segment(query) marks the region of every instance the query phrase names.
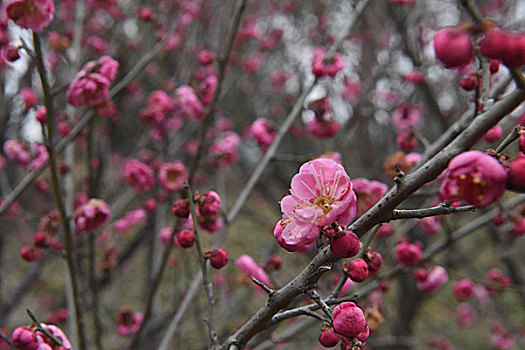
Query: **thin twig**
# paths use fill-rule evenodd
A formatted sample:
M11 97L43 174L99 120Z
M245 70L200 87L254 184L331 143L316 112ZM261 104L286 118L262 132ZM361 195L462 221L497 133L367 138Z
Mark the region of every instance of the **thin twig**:
M30 309L26 309L27 314L32 321L33 321L37 328L59 346L67 349L61 340L60 340L51 334L48 330L44 328L40 322L38 321L33 313Z
M321 309L328 318L330 320L330 324L332 324L333 320L332 315L332 311L325 301L323 300L315 289L311 289L306 291L306 293Z
M273 294L275 291L267 286L265 284L254 277L252 276L250 276L253 282L254 283L263 289L269 296L273 295Z
M189 182L185 182L187 196L193 223L193 228L196 246L198 254L199 264L201 269L203 286L206 293L208 304L208 318L207 323L209 331L210 341L214 347L218 341L216 332L214 330L213 322L214 320L213 313L215 301L211 282L209 281L207 267L207 259L205 259L201 244L200 238L198 233L197 216L194 197Z
M416 218L421 219L427 217L442 215L446 215L470 211L475 211L476 207L471 205L456 207L447 206L442 203L438 205L430 208L414 209L405 210L399 209L394 210L389 218L384 221L387 222L393 220L405 219Z

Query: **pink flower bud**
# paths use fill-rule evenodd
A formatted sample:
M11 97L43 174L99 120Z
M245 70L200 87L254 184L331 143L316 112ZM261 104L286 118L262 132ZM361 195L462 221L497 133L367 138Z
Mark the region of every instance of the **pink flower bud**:
M460 81L460 85L464 90L468 91L472 91L476 89L478 85L478 79L475 75L471 74L465 76L463 76Z
M267 271L273 271L278 270L281 268L282 264L282 260L279 256L273 255L269 257L266 263L265 267Z
M423 268L416 268L413 273L414 279L418 282L423 282L427 280L429 275L427 271Z
M35 117L38 122L43 125L46 124L47 118L47 110L45 106L41 106L36 110Z
M216 249L211 252L210 260L210 264L213 268L218 269L220 269L224 267L228 262L228 255L226 251L220 248Z
M195 239L193 231L188 230L184 230L180 232L179 232L176 237L179 244L182 248L189 248L194 245Z
M500 67L500 61L496 59L491 59L490 62L490 70L491 74L494 74L498 72Z
M41 260L43 258L43 254L40 248L29 246L25 246L21 248L20 253L21 256L25 261L30 262Z
M421 260L422 252L420 245L408 243L409 242L400 242L396 247L396 258L398 262L402 265L409 267L413 266Z
M497 141L502 135L502 127L499 125L497 125L492 128L485 134L483 138L486 142L490 142L491 143Z
M38 350L40 345L35 332L27 327L18 327L13 331L12 336L12 340L17 349L24 350Z
M138 332L142 323L143 319L143 313L135 312L130 309L126 308L122 308L119 312L117 316L117 321L118 331L121 336L127 337L132 335Z
M354 232L346 230L344 230L335 233L330 240L330 248L333 254L340 258L349 258L354 256L358 254L360 247L360 240Z
M439 266L435 266L429 271L427 279L416 284L417 289L421 291L426 293L430 293L434 291L442 285L448 281L448 275L446 271L443 267Z
M489 58L495 59L499 59L507 53L509 45L509 33L498 28L493 28L485 32L483 38L480 42L480 50L482 55Z
M439 221L434 217L426 217L419 220L418 221L419 224L427 236L432 236L438 233L441 229L441 225Z
M373 251L372 251L365 253L364 258L364 259L367 263L368 267L369 275L376 275L379 271L381 268L383 263L383 259L381 255L377 252Z
M313 74L317 77L321 77L326 76L335 77L337 73L343 69L345 65L341 55L339 53L335 53L331 59L327 60L326 55L326 50L322 47L317 47L314 51L312 61L312 70Z
M20 58L19 49L19 47L17 47L9 45L10 46L5 47L3 53L6 61L10 62L14 62Z
M518 218L520 219L515 219L514 224L512 231L515 235L519 235L520 236L525 234L525 218Z
M264 284L268 286L270 282L269 277L261 266L255 262L253 258L245 254L236 259L235 264L246 274L253 277Z
M147 200L144 206L145 209L150 213L155 211L157 206L157 203L155 199L151 198L152 199Z
M271 144L275 138L277 134L277 130L272 126L271 122L264 118L257 118L252 124L249 129L249 133L250 137L254 139L257 143L261 149L266 150Z
M183 219L187 219L190 213L190 211L189 204L187 199L179 199L174 202L172 207L172 211L174 215L178 218Z
M516 158L509 163L506 164L506 168L508 176L507 183L507 188L518 191L525 191L525 157L521 152ZM522 136L521 135L520 140Z
M327 326L323 326L323 327L319 336L319 341L322 346L328 348L334 347L338 344L340 337L334 331L332 327Z
M359 283L364 281L368 276L369 272L367 263L362 259L358 258L353 260L348 263L348 266L347 273L352 280Z
M467 65L471 61L473 49L470 36L467 32L457 27L446 27L437 32L434 37L434 49L437 57L447 68L454 67L459 67Z
M219 214L220 209L221 199L219 195L214 191L210 191L201 196L198 206L198 213L205 217L213 217Z
M513 33L509 34L508 45L505 55L499 57L506 66L510 68L518 68L525 64L525 34L521 32L519 33Z
M333 324L335 332L343 336L351 338L355 337L366 330L367 325L365 317L363 311L352 302L343 302L334 309L333 314Z
M7 157L20 165L24 166L28 165L30 160L30 156L29 151L27 147L22 141L18 140L7 140L4 144L3 149Z
M453 202L463 200L472 205L479 207L484 207L498 200L503 194L507 181L507 173L501 164L494 158L479 151L468 151L458 155L451 160L448 166L446 176L442 184L440 193L443 199Z
M459 281L454 285L453 291L455 296L458 301L463 301L467 300L473 295L474 289L474 285L472 281L468 279L464 279Z

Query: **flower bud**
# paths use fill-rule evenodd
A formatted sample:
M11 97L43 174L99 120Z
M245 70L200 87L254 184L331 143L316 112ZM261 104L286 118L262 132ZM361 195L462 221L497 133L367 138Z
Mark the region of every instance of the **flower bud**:
M351 338L356 336L365 331L367 326L365 317L363 311L352 302L343 302L334 309L333 314L333 324L335 332L343 336Z
M278 270L281 268L282 262L281 258L279 256L273 255L268 258L268 259L265 267L267 271L271 271Z
M185 219L188 218L190 211L188 200L189 199L180 199L176 201L175 201L172 207L172 211L175 216L181 219Z
M402 265L409 267L413 266L421 260L422 250L420 246L416 244L412 244L407 242L402 242L396 246L396 258L398 262Z
M41 260L43 258L43 254L41 250L38 248L30 246L25 246L21 248L20 253L21 256L25 261L30 262Z
M455 284L453 289L454 295L458 301L465 301L469 299L472 295L474 291L474 285L472 281L468 279L464 279L459 281Z
M471 61L473 49L470 36L466 31L457 27L447 27L438 31L434 37L434 49L437 57L447 68L454 67L459 67L467 65Z
M182 248L188 248L194 245L195 239L193 231L188 230L184 230L180 232L179 232L176 237L179 244Z
M319 341L322 346L328 348L335 347L339 341L340 337L334 331L332 327L327 326L323 326L319 337Z
M363 282L368 276L369 272L367 263L362 259L358 258L353 260L348 263L348 266L347 273L351 279L355 282Z
M356 234L351 231L345 230L337 232L333 235L330 241L330 248L333 254L340 258L349 258L354 256L358 254L360 247L360 243L359 239Z
M378 252L370 251L371 252L367 252L364 256L364 260L367 262L368 266L369 275L374 275L378 273L382 266L383 260L382 256Z
M226 251L220 248L213 250L210 254L210 265L216 269L220 269L225 266L228 262L228 255Z

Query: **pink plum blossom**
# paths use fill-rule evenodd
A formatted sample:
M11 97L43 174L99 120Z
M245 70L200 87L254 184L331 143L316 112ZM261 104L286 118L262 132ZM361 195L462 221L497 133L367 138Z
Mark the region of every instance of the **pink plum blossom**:
M188 177L188 172L186 166L180 161L176 161L168 163L162 163L159 167L157 175L160 185L167 191L173 192L179 190L183 188L184 184Z
M58 346L52 339L48 337L34 326L19 327L14 330L12 334L12 341L16 348L24 350L71 350L71 345L67 337L59 327L51 324L41 323L41 325L44 329L61 342L63 346Z
M82 107L95 106L100 103L107 101L109 98L109 88L115 78L119 63L109 56L103 56L97 60L88 62L76 75L69 87L66 96L68 103L75 107Z
M335 136L342 126L337 122L331 119L329 113L326 113L321 119L316 117L309 121L306 126L309 133L313 136L317 138L330 138Z
M19 26L24 28L31 29L36 32L40 32L52 22L54 16L55 8L53 0L9 0L5 5L5 10L7 17L14 21Z
M290 194L281 199L281 209L283 213L282 224L284 228L281 237L287 245L306 245L312 243L317 237L320 228L325 225L329 225L335 222L342 225L347 225L356 214L356 196L353 190L351 181L343 167L331 159L322 158L313 160L302 165L298 173L292 178Z
M459 281L454 285L453 292L457 300L462 301L468 300L473 294L474 292L474 284L471 280L467 279L464 279Z
M143 221L146 218L147 214L145 209L139 208L126 213L124 217L120 219L115 221L113 225L115 229L119 232L123 232L132 226Z
M23 88L20 90L20 94L24 103L25 109L27 110L38 105L39 101L38 97L34 91L33 89L26 87L27 88Z
M422 250L421 245L417 244L413 244L403 241L396 246L396 258L398 262L402 265L409 267L413 266L418 263L421 259L422 254Z
M74 213L74 220L75 228L77 232L90 232L95 230L99 227L106 223L109 219L110 211L110 207L104 200L92 198L86 203L77 208Z
M34 143L33 146L33 156L31 161L29 164L28 169L31 170L35 170L40 168L41 167L48 161L49 157L47 150L47 148L43 145L39 143Z
M321 77L326 76L335 77L337 73L343 69L345 65L341 55L339 53L335 53L331 59L327 59L326 54L326 50L322 47L317 47L314 51L312 59L312 70L313 74L317 77Z
M210 74L199 83L200 95L202 103L205 106L209 106L213 99L218 83L218 79L216 75L214 74Z
M175 101L175 110L177 114L184 118L192 120L200 120L205 117L204 112L204 108L202 104L199 100L195 92L191 87L187 85L183 85L178 88L175 92L174 103Z
M250 137L254 139L263 150L266 150L271 144L275 138L277 134L277 130L273 126L270 121L264 118L259 118L254 121L250 127L249 132Z
M214 158L213 163L220 167L226 167L231 165L235 163L238 159L238 153L237 149L240 143L240 136L236 133L232 131L225 131L210 147L209 152Z
M268 286L270 282L267 274L261 266L255 262L253 258L248 255L244 254L235 260L235 264L246 274L253 277L267 286Z
M141 110L140 115L141 120L146 123L152 123L157 124L163 121L168 114L173 110L174 106L173 100L169 97L167 93L161 90L154 90L150 95L148 99L148 105L145 109Z
M422 114L420 108L404 103L402 103L395 109L392 115L392 121L398 133L403 133L411 130L411 128L417 128L421 120Z
M446 176L441 187L441 196L445 199L453 202L463 200L472 205L479 207L484 207L496 201L502 196L506 186L507 178L507 173L501 164L493 157L478 151L469 151L460 154L451 160L448 166Z
M121 172L122 176L127 183L137 192L145 192L149 190L153 187L155 181L153 176L153 172L151 168L147 165L138 160L133 159L127 162L126 162Z
M214 191L209 191L200 197L199 202L197 208L198 214L204 217L214 217L219 214L221 202L220 196Z
M363 89L362 84L356 81L351 80L347 77L345 76L343 80L345 88L345 90L341 93L341 97L345 100L349 101L350 102L354 102L358 100L362 93Z
M12 160L20 165L25 166L29 163L30 159L30 154L28 149L26 145L22 141L18 140L7 140L4 144L3 148L4 152L9 159Z
M352 181L353 189L357 197L357 216L361 216L380 200L388 190L388 186L381 182L370 180L363 178L357 178Z
M142 323L144 315L139 312L135 312L126 308L122 308L119 312L117 316L117 320L118 332L121 336L127 337L132 335L138 332Z
M443 267L439 266L434 266L428 273L427 278L421 281L418 281L416 285L417 289L421 291L426 293L430 293L434 291L439 287L444 284L448 281L448 275L446 271Z

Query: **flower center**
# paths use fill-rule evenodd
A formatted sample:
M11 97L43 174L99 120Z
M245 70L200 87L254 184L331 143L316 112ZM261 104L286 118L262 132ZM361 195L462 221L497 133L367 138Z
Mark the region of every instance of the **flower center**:
M324 196L321 196L316 198L313 204L318 207L320 207L323 211L325 215L327 214L331 211L332 207L331 208L332 201L331 199Z

